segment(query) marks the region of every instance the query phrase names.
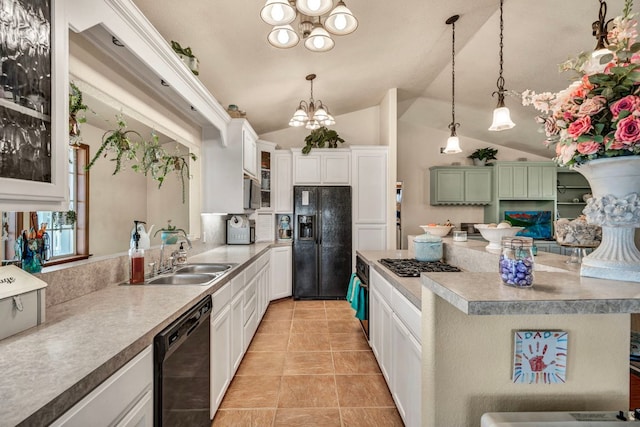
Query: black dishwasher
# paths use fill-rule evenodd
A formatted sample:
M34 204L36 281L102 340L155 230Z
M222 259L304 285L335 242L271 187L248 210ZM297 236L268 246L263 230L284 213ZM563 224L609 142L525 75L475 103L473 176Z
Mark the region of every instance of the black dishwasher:
M210 294L194 306L156 336L154 340L154 423L156 427L164 426L179 427L211 426L210 413L210 318L212 307L212 302Z

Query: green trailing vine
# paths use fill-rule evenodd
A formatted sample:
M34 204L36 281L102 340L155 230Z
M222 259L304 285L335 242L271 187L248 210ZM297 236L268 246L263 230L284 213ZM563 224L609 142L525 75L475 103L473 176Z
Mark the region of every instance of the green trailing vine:
M101 145L92 159L85 169L89 170L101 156L106 157L111 153L114 157L109 160L114 161L116 165L112 175L116 175L121 170L123 158L127 160L136 160L136 142L132 141L130 136L137 136L142 144L142 137L137 131L127 129L127 125L122 115L116 115L117 129L106 131L103 135Z
M337 148L337 143L344 143L344 139L341 138L335 130L331 130L322 125L320 128L314 130L304 139L305 145L302 150L302 154L308 154L312 148L325 148L325 144L327 148Z

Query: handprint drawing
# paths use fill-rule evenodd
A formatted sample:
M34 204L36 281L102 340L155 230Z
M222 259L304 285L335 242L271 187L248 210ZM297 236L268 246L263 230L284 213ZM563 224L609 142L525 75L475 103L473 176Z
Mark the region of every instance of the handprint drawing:
M517 331L515 335L513 374L513 383L560 383L565 382L566 372L567 342L567 333L563 331Z

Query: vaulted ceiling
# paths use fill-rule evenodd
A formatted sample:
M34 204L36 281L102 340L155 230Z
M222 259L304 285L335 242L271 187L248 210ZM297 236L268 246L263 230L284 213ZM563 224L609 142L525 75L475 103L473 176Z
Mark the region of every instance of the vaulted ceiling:
M200 60L200 79L223 105L235 104L247 112L247 117L259 134L286 128L289 119L300 99L309 99L309 85L304 76L315 72L314 96L329 105L334 116L378 105L389 88L398 88L398 97L404 107L398 111L402 120L410 120L430 128L446 130L451 120L451 27L444 22L453 14L461 15L456 27L456 121L462 123L457 134L550 157L554 154L541 145L542 137L533 119L535 112L531 107L521 107L519 97L508 97L506 101L517 127L501 132L488 132L496 99L490 95L495 91L498 74L499 0L346 0L347 5L359 20L359 27L353 34L336 38L335 49L324 53L314 53L305 49L302 42L292 49L275 49L265 40L270 29L258 16L265 0L192 0L185 2L162 0L133 0L165 38L189 46ZM504 0L504 76L507 89L518 92L528 89L539 91L556 91L567 86L570 75L558 73L558 64L582 51L592 50L595 45L590 24L598 18L599 0ZM608 0L608 18L612 18L622 10L624 0Z

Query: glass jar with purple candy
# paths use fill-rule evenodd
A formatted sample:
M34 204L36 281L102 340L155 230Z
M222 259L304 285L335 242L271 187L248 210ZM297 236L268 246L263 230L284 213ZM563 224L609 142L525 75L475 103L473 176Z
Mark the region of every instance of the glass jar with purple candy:
M532 287L534 278L534 257L532 249L533 245L533 239L529 237L511 236L501 238L501 244L502 248L499 260L499 273L504 284L516 287Z

